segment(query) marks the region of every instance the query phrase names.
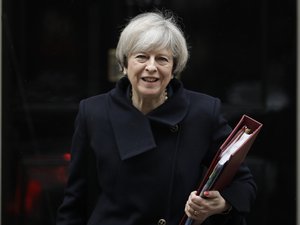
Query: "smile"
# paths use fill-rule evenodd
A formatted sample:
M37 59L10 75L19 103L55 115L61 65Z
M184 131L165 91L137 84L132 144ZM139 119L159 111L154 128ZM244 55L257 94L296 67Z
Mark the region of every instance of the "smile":
M148 82L155 82L159 80L158 78L150 77L146 77L142 78L143 81Z

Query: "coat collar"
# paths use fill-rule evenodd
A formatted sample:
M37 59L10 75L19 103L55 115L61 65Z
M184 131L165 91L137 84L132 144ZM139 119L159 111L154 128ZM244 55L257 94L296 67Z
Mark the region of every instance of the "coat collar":
M154 149L156 145L152 132L150 124L150 121L154 121L172 127L180 123L184 118L187 113L189 102L181 82L174 78L169 84L168 91L171 95L165 103L146 115L143 114L132 105L131 100L128 95L130 87L130 82L125 76L117 83L116 88L109 92L108 103L108 112L115 136L121 159L124 160L135 156Z

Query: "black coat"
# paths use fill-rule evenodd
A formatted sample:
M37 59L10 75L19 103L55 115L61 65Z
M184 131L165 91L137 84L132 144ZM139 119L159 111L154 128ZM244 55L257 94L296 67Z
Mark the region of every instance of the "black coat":
M122 78L113 91L81 101L72 144L72 156L69 179L67 185L63 202L58 211L57 225L148 225L157 224L160 219L166 220L168 225L177 225L184 213L184 206L191 191L195 190L199 183L205 169L209 164L218 147L231 131L229 126L220 114L220 100L206 95L186 90L178 80L173 79L168 88L169 99L163 104L145 116L131 104L128 78ZM242 165L233 183L221 192L222 196L235 208L229 216L213 216L206 224L222 224L229 219L248 212L255 197L255 185L252 177L247 167ZM91 199L95 201L95 205L91 204Z

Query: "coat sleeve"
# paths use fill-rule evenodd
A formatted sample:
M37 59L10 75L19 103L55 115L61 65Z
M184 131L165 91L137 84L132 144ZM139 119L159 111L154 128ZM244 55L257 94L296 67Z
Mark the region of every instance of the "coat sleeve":
M81 225L86 224L87 211L86 207L87 191L87 171L87 161L89 157L88 154L88 137L86 128L85 119L84 101L80 102L79 110L75 122L75 128L72 141L71 154L71 161L69 169L69 176L67 184L65 189L64 198L62 203L58 210L57 217L57 225Z
M251 206L253 205L256 195L256 185L254 181L250 171L246 165L242 164L231 184L221 191L220 193L224 199L232 205L232 209L229 214L224 214L226 215L221 214L215 215L208 219L208 224L232 225L246 225L245 215L250 212Z
M226 201L228 201L232 206L234 210L241 214L246 214L250 212L252 206L253 206L256 196L256 192L257 190L255 182L250 170L249 169L245 164L242 164L239 169L236 175L230 185L225 188L221 191L221 194Z

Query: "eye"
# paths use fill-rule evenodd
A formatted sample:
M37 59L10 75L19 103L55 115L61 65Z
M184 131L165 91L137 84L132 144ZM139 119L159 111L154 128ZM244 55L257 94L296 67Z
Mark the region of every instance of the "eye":
M161 56L157 57L157 62L162 65L168 64L169 62L169 58L164 56Z
M138 62L145 62L147 60L147 56L144 54L138 54L135 56L135 60L136 58Z
M168 62L169 61L167 57L158 57L159 62L160 61L164 61Z

